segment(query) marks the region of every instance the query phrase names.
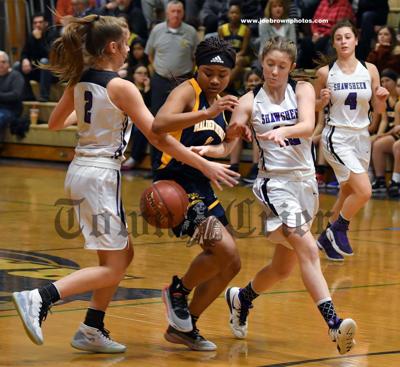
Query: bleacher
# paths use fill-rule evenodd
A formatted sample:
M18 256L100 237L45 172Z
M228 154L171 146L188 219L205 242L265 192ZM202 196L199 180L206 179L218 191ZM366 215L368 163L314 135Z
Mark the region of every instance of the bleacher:
M72 126L57 132L48 130L47 122L52 111L62 94L64 86L58 85L53 85L50 98L51 102L24 102L24 115L29 117L31 108L39 108L39 114L38 121L30 125L30 129L27 133L25 138L19 139L15 136L7 132L3 148L0 152L0 157L23 158L69 162L73 157L73 150L77 142L76 126ZM389 0L390 10L388 20L388 24L397 28L400 15L400 0ZM305 70L307 71L294 72L294 78L298 80L308 80L312 82L315 74L315 70ZM21 44L25 36L21 36L21 32L15 32L14 38L15 44ZM243 158L245 162L251 162L251 150L243 151ZM38 87L37 83L33 82L32 87L34 94L38 97ZM147 158L142 166L149 168L149 161ZM19 56L19 50L17 52L14 56ZM20 10L25 10L21 5Z

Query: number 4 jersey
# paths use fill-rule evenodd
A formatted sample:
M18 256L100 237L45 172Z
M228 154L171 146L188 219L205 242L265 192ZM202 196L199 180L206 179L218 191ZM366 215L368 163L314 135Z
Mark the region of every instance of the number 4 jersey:
M274 177L282 175L302 179L314 175L314 167L311 148L312 142L311 138L292 138L286 139L286 145L282 147L271 141L260 140L255 137L257 143L260 150L259 177ZM259 87L254 90L254 98L252 116L252 124L255 134L262 134L280 127L295 125L298 121L298 115L297 100L295 92L296 86L296 81L289 80L286 88L284 100L279 104L273 103L266 92L263 87Z
M331 102L330 100L327 122L328 126L346 127L358 129L364 128L370 124L369 116L369 111L370 107L369 103L372 95L371 86L371 77L369 72L365 65L359 61L355 70L352 74L346 74L342 72L336 62L330 68L327 80L327 86L331 92Z
M132 123L127 115L112 103L107 91L107 85L113 79L119 77L116 72L100 70L89 69L82 75L81 79L74 88L74 104L77 116L78 124L78 135L79 139L78 144L75 150L78 157L94 158L98 164L101 160L108 166L107 162L110 162L110 158L118 164L122 162L124 152L130 137Z

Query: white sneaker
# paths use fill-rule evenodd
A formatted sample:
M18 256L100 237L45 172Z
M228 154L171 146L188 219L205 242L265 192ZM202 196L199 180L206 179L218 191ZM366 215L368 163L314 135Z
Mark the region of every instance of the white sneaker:
M12 295L12 299L18 313L21 319L26 332L29 337L35 344L39 345L43 344L43 336L41 326L42 321L46 318L48 311L49 307L47 305L43 305L42 299L39 293L38 288L30 291L14 292Z
M344 354L350 351L355 344L354 336L357 328L355 321L351 319L343 319L340 325L337 329L329 329L329 334L333 342L336 342L338 350L340 354Z
M253 306L247 307L246 305L242 305L239 299L239 295L240 287L231 287L226 290L225 294L225 298L229 308L230 312L230 326L235 337L239 339L243 339L246 337L248 325L247 318L249 310Z
M79 328L73 338L71 342L71 346L77 349L87 351L98 353L122 353L126 351L126 346L116 342L111 339L108 330L102 330L92 327L88 326L82 322Z

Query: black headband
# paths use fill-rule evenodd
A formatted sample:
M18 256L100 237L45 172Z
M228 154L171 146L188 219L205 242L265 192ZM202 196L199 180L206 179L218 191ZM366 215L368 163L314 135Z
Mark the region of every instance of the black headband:
M223 51L215 50L216 51L211 51L203 55L198 55L196 59L196 63L198 67L202 65L218 65L233 69L235 65L235 59L231 57L228 53Z

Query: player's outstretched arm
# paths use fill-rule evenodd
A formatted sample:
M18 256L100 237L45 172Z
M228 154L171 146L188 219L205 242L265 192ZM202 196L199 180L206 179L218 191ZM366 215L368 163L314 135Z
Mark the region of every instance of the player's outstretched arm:
M239 138L243 138L249 141L252 139L250 127L249 129L248 123L251 117L252 107L254 98L253 96L253 92L249 92L240 98L238 106L235 107L228 127L225 141L218 145L193 146L190 149L200 155L215 158L224 157L230 154L237 142Z
M188 111L188 106L192 105L195 98L195 93L191 85L188 81L183 83L173 90L162 107L159 110L154 120L152 128L155 133L162 133L178 131L194 125L202 121L216 117L223 111L228 110L232 111L234 107L238 104L237 97L229 95L223 97L214 102L209 108L196 111Z
M298 82L296 88L296 94L298 109L298 122L292 126L284 126L277 128L262 134L257 134L257 137L261 140L266 140L273 141L281 146L285 146L285 139L290 138L308 138L312 136L315 125L315 93L311 84L307 82Z
M110 97L115 104L128 115L149 141L153 145L158 149L172 156L176 159L199 170L221 189L221 184L225 184L231 187L237 183L238 174L233 174L228 165L211 162L203 158L191 151L170 135L162 133L157 134L152 131L153 116L147 108L139 91L132 83L122 79L116 78L110 82L108 88Z

